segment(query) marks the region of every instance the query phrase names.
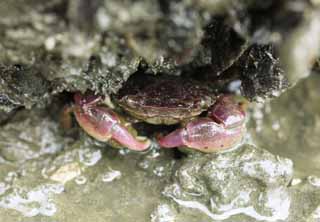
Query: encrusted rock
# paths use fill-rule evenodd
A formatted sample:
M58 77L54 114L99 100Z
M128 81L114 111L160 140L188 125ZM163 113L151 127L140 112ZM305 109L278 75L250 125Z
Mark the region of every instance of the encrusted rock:
M291 202L291 198L287 187L292 178L293 173L292 162L288 159L275 156L264 150L249 145L245 145L237 150L220 154L198 155L185 159L175 173L173 179L173 183L165 188L164 195L173 200L182 208L190 208L205 214L215 220L222 220L227 218L231 215L242 213L258 220L264 219L269 221L284 220L288 217Z

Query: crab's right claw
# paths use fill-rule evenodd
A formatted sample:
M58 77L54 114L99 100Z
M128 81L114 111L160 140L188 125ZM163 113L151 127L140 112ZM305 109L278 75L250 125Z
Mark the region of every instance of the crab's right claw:
M159 138L158 142L161 147L168 148L180 147L185 145L184 138L186 133L185 129L181 128L182 129L178 129L163 137Z
M139 151L143 151L147 149L148 149L151 144L150 140L148 139L141 139L137 137L134 137L128 130L128 129L123 126L119 124L115 124L112 130L112 139L116 140L118 142L125 147L126 147L131 150Z
M142 140L135 136L135 132L132 132L126 127L121 122L119 116L111 110L105 107L95 106L91 107L89 106L85 110L79 107L77 107L74 111L77 121L82 128L91 136L99 141L106 142L111 139L117 141L120 145L132 150L141 151L145 150L149 147L151 143L148 139Z
M232 128L240 126L244 124L245 120L245 115L244 107L242 107L246 105L239 105L236 101L234 97L229 95L230 96L226 95L227 96L221 96L215 104L209 108L208 117L212 118L213 120L219 124L223 124L225 128Z

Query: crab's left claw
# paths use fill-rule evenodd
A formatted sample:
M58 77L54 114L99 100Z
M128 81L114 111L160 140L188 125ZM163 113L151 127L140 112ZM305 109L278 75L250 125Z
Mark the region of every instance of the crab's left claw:
M199 150L199 151L208 153L231 148L241 141L241 140L246 129L242 126L235 127L231 129L227 129L221 124L216 123L209 118L199 118L188 123L185 128L178 129L167 135L163 137L158 140L160 146L165 148L184 147Z

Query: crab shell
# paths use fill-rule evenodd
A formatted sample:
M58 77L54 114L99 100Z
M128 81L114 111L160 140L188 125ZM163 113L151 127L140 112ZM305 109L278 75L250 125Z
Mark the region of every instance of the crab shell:
M129 80L123 88L118 93L115 98L118 104L126 111L136 118L151 124L161 124L170 125L179 123L184 120L192 118L201 114L202 112L207 110L216 100L216 96L205 86L195 81L183 79L179 77L171 76L166 76L165 78L161 78L149 75L145 75L143 76L135 76Z

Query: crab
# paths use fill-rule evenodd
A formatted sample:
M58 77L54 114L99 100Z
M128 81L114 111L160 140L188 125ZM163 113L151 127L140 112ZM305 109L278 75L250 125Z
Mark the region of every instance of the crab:
M195 81L172 76L162 76L161 78L149 75L137 75L127 81L125 85L117 94L112 97L114 103L120 107L126 112L139 121L143 121L152 124L172 125L179 124L183 126L175 130L167 135L156 138L159 145L164 148L185 147L209 153L233 147L242 140L245 130L245 113L242 105L235 101L234 97L229 95L219 95L203 84ZM141 151L147 149L150 145L149 139L139 137L134 129L117 114L112 109L101 104L102 96L94 95L89 93L85 94L76 93L74 96L75 104L71 111L73 111L80 126L91 136L101 141L116 141L117 144L133 150L137 150ZM207 116L203 116L206 112Z
M163 124L168 125L181 123L182 127L161 138L157 138L160 146L165 148L184 147L194 149L209 153L227 149L233 147L241 141L246 130L245 125L245 104L244 100L237 101L236 97L231 95L218 95L204 84L196 81L169 76L159 78L152 76L145 76L141 77L137 76L122 88L116 97L118 104L125 110L136 118L151 124ZM199 117L200 113L208 112L206 117Z
M70 123L71 119L69 114L74 112L76 119L79 124L89 135L98 140L104 142L109 142L110 145L117 148L126 147L131 150L140 151L146 150L150 145L150 140L143 137L139 137L134 129L128 124L118 115L111 109L103 104L104 97L90 93L82 94L78 92L74 94L74 105L68 106L64 109L62 121L65 128L69 128Z

